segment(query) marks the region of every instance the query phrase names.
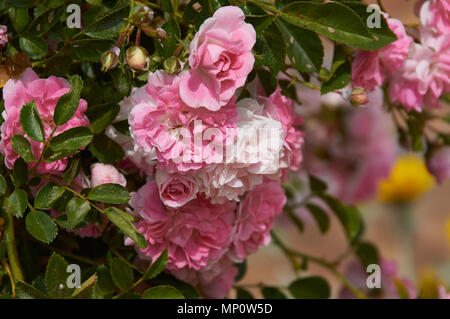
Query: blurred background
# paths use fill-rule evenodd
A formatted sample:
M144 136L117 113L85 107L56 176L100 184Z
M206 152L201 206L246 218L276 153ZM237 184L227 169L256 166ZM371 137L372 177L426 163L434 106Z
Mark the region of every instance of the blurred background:
M450 180L438 185L427 172L420 158L406 156L412 163L397 162L398 166L393 169L402 170L400 184L395 186L416 193L417 196L412 196L408 203L400 204L385 204L378 198L359 206L364 218L366 228L364 238L376 245L383 260L394 261L397 266L397 276L407 278L417 290L428 283L437 281L445 285L450 286ZM335 218L331 218L331 228L326 234L322 235L314 221L308 222L308 217L302 219L305 224L305 231L300 234L294 224L286 218L280 217L274 230L284 241L287 246L302 252L331 261L345 254L348 243L340 224ZM269 246L260 248L258 252L248 258L247 269L250 269L239 283L257 297L261 297L258 289L252 287L261 283L276 286L286 286L297 277L288 259L272 242ZM414 13L415 0L383 0L382 5L391 16L401 20L404 24L413 25L419 22ZM326 277L332 287L332 297L337 297L341 288L341 283L328 270L309 262L308 270L301 275L317 274ZM339 266L339 270L344 273L352 257L343 259ZM378 1L365 1L370 4Z

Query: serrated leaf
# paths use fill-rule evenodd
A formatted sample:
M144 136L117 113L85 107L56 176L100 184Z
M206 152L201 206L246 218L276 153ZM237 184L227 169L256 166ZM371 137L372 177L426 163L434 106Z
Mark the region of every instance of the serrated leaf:
M48 299L48 297L45 293L30 285L24 282L20 281L19 280L16 284L16 296L20 299Z
M321 3L302 1L297 1L286 6L280 15L282 19L292 24L321 34L337 42L343 43L365 50L370 50L377 41L374 36L370 32L360 17L352 10L346 6L337 2Z
M81 149L87 146L92 140L93 136L91 131L88 127L80 126L71 128L59 134L52 139L50 143L50 147L54 152L73 151Z
M109 125L113 122L120 110L120 105L113 103L109 103L105 104L100 104L89 107L86 113L90 121L91 128L93 133L97 134L101 132Z
M79 288L76 288L72 295L69 297L72 299L91 299L93 295L94 288L97 283L98 278L96 274L94 274L88 279L84 282L83 282Z
M47 291L51 298L64 298L69 297L72 293L74 289L67 287L67 279L69 274L67 271L67 267L68 265L64 258L57 254L53 253L50 258L46 268L45 277L45 283Z
M345 59L345 62L337 68L337 69L326 82L322 83L321 88L321 93L322 95L345 87L350 82L351 76L351 65L349 61Z
M63 188L53 183L47 183L37 192L36 197L34 203L34 207L38 209L48 209L52 208L55 204L63 195L65 191Z
M164 250L162 254L153 262L152 263L146 271L143 276L145 280L151 279L155 277L165 269L168 259L168 254L167 250Z
M113 258L113 259L110 266L111 276L115 284L123 291L127 290L130 287L134 280L133 271L126 263L121 260L117 258Z
M29 163L35 161L35 159L31 146L30 142L22 135L17 134L12 137L11 142L12 140L12 146L15 152L27 163Z
M26 229L32 236L41 241L48 244L53 241L57 234L57 227L55 223L50 216L45 213L41 211L32 211L28 213L25 219Z
M19 40L19 45L22 51L26 53L30 58L30 59L35 60L41 59L47 55L48 51L48 49L47 44L43 38L35 37L20 37Z
M321 68L323 57L323 48L320 39L316 33L287 23L282 20L276 20L275 23L281 34L286 44L287 48L286 52L290 60L297 70L301 72L317 72Z
M294 298L299 299L326 299L330 297L330 287L327 281L320 277L316 276L312 276L310 277L302 278L296 280L289 285L288 289Z
M73 197L67 204L66 207L66 211L68 220L70 227L71 228L75 228L78 224L82 222L90 210L90 203L87 201L81 198L77 197Z
M104 213L109 220L120 229L128 236L141 248L147 248L147 242L144 236L137 230L129 219L124 215L130 215L114 207L110 207L106 209L105 208Z
M310 212L314 218L318 225L321 232L322 233L326 233L328 230L330 225L330 221L327 213L320 207L314 204L309 203L305 205L307 206L306 207Z
M19 189L15 189L8 198L7 203L7 207L8 211L12 213L16 218L20 218L24 216L23 215L26 209L27 209L28 197L27 193L23 190Z
M124 187L118 184L106 183L107 184L102 184L95 187L95 188L91 189L87 197L90 201L91 200L104 203L115 204L126 204L130 201L130 196L128 190Z
M80 98L81 90L83 86L83 81L78 75L74 75L70 80L71 84L71 88L69 92L60 97L56 105L53 118L55 124L60 125L64 124L70 120L76 111L78 107Z
M20 123L23 129L27 136L36 141L40 142L44 142L45 138L45 134L41 118L40 117L39 112L37 108L34 100L23 105L20 111Z
M103 16L92 24L87 27L85 31L85 34L91 37L101 39L113 39L117 38L121 29L125 23L124 19L128 17L129 13L129 6L127 3L126 5L118 8L114 10Z
M182 293L177 289L171 286L165 285L161 285L149 289L144 292L142 296L142 299L185 299Z
M93 156L97 158L100 162L108 164L113 164L118 162L124 158L125 154L122 148L119 144L108 137L104 134L99 134L94 136L92 143L89 145L88 149L92 154Z
M286 51L282 37L280 37L278 33L274 32L274 28L270 27L261 35L258 35L255 43L254 50L256 54L255 61L255 65L266 66L276 75L284 66Z

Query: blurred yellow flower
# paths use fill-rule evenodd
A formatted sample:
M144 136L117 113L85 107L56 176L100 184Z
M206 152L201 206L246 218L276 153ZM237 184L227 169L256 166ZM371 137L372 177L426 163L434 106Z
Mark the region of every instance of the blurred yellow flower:
M446 223L446 232L447 238L450 244L450 218Z
M416 199L425 192L429 190L434 184L434 178L430 175L422 158L412 154L399 156L394 166L389 177L379 183L379 197L381 201L388 202L408 202Z

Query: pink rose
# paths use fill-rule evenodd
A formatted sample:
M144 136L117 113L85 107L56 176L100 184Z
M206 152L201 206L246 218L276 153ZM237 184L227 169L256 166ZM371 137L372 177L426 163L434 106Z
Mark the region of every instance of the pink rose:
M256 186L252 191L248 192L243 201L239 204L237 216L237 224L230 251L231 256L238 260L245 259L248 255L257 251L258 247L269 243L271 238L270 231L273 226L274 220L277 215L281 214L283 207L286 202L286 196L278 181L265 180L263 184Z
M41 117L45 133L46 138L49 137L55 126L53 119L54 110L59 98L70 90L70 85L65 79L53 76L46 79L40 79L37 75L30 67L17 79L10 79L5 85L3 89L3 94L5 105L5 109L3 113L4 122L1 127L1 133L0 152L5 155L5 164L7 168L12 169L16 160L19 156L12 148L11 138L16 134L25 135L19 121L20 110L24 104L34 100ZM89 122L87 118L84 114L87 108L87 101L80 99L79 106L72 118L65 125L58 126L55 132L55 136L71 128L79 126L88 126ZM65 158L49 163L45 162L41 162L37 168L38 173L55 173L63 171L67 165L67 158ZM30 142L35 158L38 159L44 147L44 143L35 141L25 136ZM35 162L29 164L31 168Z
M236 202L228 202L222 205L214 205L203 196L198 196L184 205L176 209L164 206L159 196L158 186L155 181L150 181L131 195L130 205L133 209L132 213L140 219L135 226L144 236L148 242L147 248L138 250L143 257L149 257L154 261L166 248L168 252L168 262L167 266L169 270L186 268L198 270L207 267L210 263L219 259L223 251L229 244L235 218ZM133 241L127 239L125 243L133 246Z
M431 0L424 2L420 8L420 15L421 25L432 30L436 33L443 34L448 34L450 31L450 1L446 0Z
M440 183L444 182L445 180L450 178L450 146L445 146L432 153L431 157L427 161L427 167L429 171L436 179Z
M198 271L190 269L184 268L180 270L172 270L172 274L177 278L194 286L197 286L205 298L210 298L221 299L229 295L229 292L234 284L234 280L238 272L237 268L233 264L226 254L222 258L206 269Z
M354 87L361 87L369 91L373 91L376 86L382 85L387 75L391 74L401 67L408 56L410 46L413 41L406 33L403 24L397 19L388 18L384 13L389 27L397 37L397 40L378 50L372 51L367 51L361 50L356 52L354 58L352 65L352 81Z
M160 197L164 204L170 207L175 208L182 206L191 200L195 198L198 191L198 187L193 177L188 174L176 174L178 173L171 174L163 170L157 170L155 175L159 190Z
M92 182L92 188L102 184L111 183L119 184L126 187L126 179L114 166L106 164L100 163L96 163L91 166Z
M8 26L0 25L0 49L1 49L6 46L7 42L8 42L7 27Z
M439 299L450 299L450 293L447 292L444 286L440 285L438 290L439 294Z
M223 147L220 152L209 144L215 144L223 146L235 133L238 116L234 97L230 100L228 104L216 112L212 112L203 107L191 108L182 101L179 94L179 87L182 76L171 76L161 71L149 74L149 79L144 91L139 88L136 92L147 97L141 99L142 102L132 107L129 119L130 129L135 145L134 149L146 153L155 152L158 162L157 167L172 172L183 172L199 169L213 162L222 161ZM213 134L210 138L206 137L208 132Z
M195 108L203 106L209 110L215 111L226 105L239 87L243 86L249 73L253 70L254 58L251 51L256 39L256 34L252 25L244 22L245 15L240 8L233 6L226 6L217 10L212 17L204 21L191 43L189 61L191 69L182 79L180 87L180 96L187 105Z

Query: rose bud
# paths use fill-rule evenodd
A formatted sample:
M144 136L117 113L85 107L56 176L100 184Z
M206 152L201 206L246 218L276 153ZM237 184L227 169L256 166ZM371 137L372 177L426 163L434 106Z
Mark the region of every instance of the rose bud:
M361 106L367 104L369 101L367 93L363 88L357 87L355 89L354 87L351 93L350 102L355 106Z
M144 70L148 69L150 63L150 59L148 55L148 51L144 48L140 46L133 46L129 48L128 48L126 52L126 57L127 63L132 69L137 70Z
M102 71L106 71L110 69L112 69L116 67L119 61L120 49L117 47L113 47L112 49L103 53L101 57L102 67Z
M157 28L156 31L156 35L158 38L165 39L167 38L167 35L165 30L161 28Z
M176 73L180 72L181 68L181 67L180 63L176 57L172 56L165 60L164 61L163 65L164 67L164 71L165 71L170 74Z

